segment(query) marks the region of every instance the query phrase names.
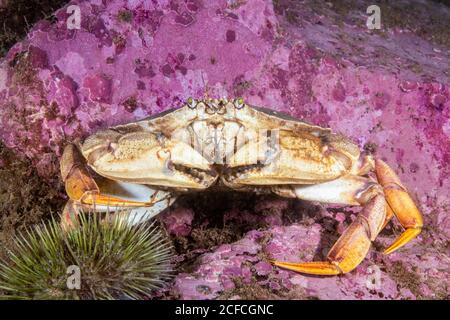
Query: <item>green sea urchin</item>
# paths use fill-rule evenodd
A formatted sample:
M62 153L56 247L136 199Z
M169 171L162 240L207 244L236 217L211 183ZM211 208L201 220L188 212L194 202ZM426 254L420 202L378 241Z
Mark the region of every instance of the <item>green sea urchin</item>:
M139 299L150 296L155 290L163 287L172 276L172 266L170 262L173 252L170 240L163 230L154 223L142 223L133 227L122 219L111 218L108 223L92 213L82 213L79 220L81 224L76 228L64 233L60 224L53 219L48 223L36 226L15 237L14 245L8 252L8 258L0 263L0 290L4 291L3 299Z

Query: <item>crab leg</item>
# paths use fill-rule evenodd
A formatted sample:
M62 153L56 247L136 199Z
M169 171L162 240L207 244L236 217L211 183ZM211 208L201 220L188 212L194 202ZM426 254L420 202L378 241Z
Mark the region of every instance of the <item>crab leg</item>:
M384 251L385 255L391 253L403 246L417 236L421 231L423 224L422 215L416 206L405 188L396 174L386 163L381 160L376 160L375 165L377 179L383 188L385 196L390 208L398 219L401 224L406 230L395 240L393 244Z
M321 275L336 275L349 272L358 266L367 254L372 242L381 230L387 219L386 212L386 201L379 185L372 181L366 178L355 176L348 176L339 179L317 185L307 186L299 186L292 188L290 196L294 195L298 198L327 202L346 204L360 204L365 205L363 209L352 223L345 231L330 250L327 256L327 261L298 263L292 263L273 261L275 265L298 272ZM276 192L281 195L289 196L288 190L284 189Z

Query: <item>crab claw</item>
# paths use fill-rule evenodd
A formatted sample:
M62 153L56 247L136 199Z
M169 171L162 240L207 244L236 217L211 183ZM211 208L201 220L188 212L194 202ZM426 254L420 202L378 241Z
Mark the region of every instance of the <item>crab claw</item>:
M98 133L88 138L81 147L81 151L90 166L99 174L107 178L140 184L155 185L166 187L201 189L208 187L216 180L217 174L212 168L211 164L202 155L187 144L181 141L166 138L163 134L144 131L121 134L112 130L107 130Z
M69 198L80 203L90 205L103 205L133 207L149 205L152 194L150 190L141 193L144 197L139 198L133 197L128 197L124 196L125 192L122 192L122 196L117 196L114 194L120 194L116 185L115 191L110 191L114 188L113 181L108 182L100 177L97 181L102 182L102 189L101 191L98 184L94 179L88 170L85 160L80 154L77 147L71 143L65 149L60 163L62 179L65 183L65 188Z
M78 149L74 144L70 144L65 147L60 164L60 168L62 179L65 184L66 191L70 199L79 200L87 195L94 194L98 194L99 190L97 185L87 169L85 161Z
M250 140L237 151L230 160L230 177L226 177L236 184L247 185L262 185L311 184L336 179L352 169L352 164L359 156L355 146L339 138L328 136L326 143L320 138L308 133L294 133L284 130L270 130L270 138L262 139L258 136Z
M63 210L62 219L62 223L65 228L70 228L76 225L78 213L81 209L93 210L98 212L121 211L120 209L130 209L129 211L123 210L121 214L126 216L128 220L132 223L149 219L171 205L175 198L171 193L165 191L153 189L147 185L111 180L97 175L94 180L88 169L86 162L76 146L71 144L65 148L61 161L61 174L66 187L66 191L70 199Z

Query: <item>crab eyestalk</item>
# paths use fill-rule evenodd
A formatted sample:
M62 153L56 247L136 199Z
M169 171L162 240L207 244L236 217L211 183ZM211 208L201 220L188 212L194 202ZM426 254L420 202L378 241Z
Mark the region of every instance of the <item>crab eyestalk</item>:
M0 263L0 291L3 291L2 299L141 299L151 296L155 291L164 287L172 277L173 270L171 262L173 250L170 240L164 231L154 223L141 223L134 226L119 218L101 219L97 213L79 213L79 226L65 232L58 221L52 220L48 223L36 226L17 236L7 258Z

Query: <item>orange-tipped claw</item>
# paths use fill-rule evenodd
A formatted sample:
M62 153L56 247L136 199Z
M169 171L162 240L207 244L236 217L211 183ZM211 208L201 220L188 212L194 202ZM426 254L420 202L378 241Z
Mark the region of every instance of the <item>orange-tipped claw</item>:
M76 146L70 143L65 149L61 161L61 174L65 184L66 191L70 199L82 205L102 205L114 207L142 207L154 205L157 194L151 190L142 190L142 197L147 197L144 199L127 199L107 193L121 191L126 196L130 191L124 190L113 181L99 186L90 173L87 166L86 161ZM73 208L73 204L66 208Z
M61 218L61 224L64 230L68 231L77 227L79 223L78 216L79 210L83 208L92 209L96 211L114 210L117 208L149 208L144 213L136 211L129 214L131 221L137 221L144 216L150 217L158 213L168 206L171 201L170 195L166 192L154 190L146 186L109 180L99 177L95 180L91 175L85 160L76 146L72 144L65 148L61 161L61 174L66 187L66 191L70 199L64 208Z
M295 263L289 263L285 262L271 261L275 266L281 267L290 270L298 272L303 273L318 275L338 275L343 273L338 266L333 264L329 262L317 262Z
M401 224L406 230L395 241L395 242L384 251L385 255L391 253L400 248L416 237L421 231L423 224L422 216L419 210L396 174L386 163L381 160L376 160L376 173L378 181L382 185L386 199L390 207Z

